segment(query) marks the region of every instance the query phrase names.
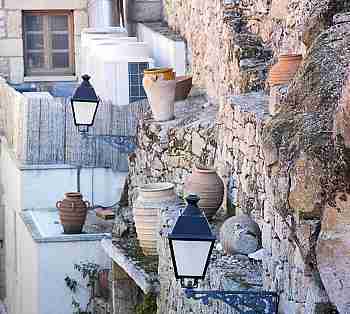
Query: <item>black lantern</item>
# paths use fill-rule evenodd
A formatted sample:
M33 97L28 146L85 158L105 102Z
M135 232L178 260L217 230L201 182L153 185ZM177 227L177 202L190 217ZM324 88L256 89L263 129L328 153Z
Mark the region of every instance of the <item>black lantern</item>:
M176 279L180 279L182 287L196 287L198 284L198 280L204 279L209 263L216 238L212 233L207 219L198 206L199 197L195 194L190 194L186 199L188 204L184 211L179 217L173 228L172 232L168 236L172 261Z
M79 130L83 130L87 131L88 127L93 125L99 103L99 98L98 98L94 89L89 81L90 76L86 74L82 76L83 81L79 87L76 90L71 100L72 109L73 113L74 121L75 125L78 126Z

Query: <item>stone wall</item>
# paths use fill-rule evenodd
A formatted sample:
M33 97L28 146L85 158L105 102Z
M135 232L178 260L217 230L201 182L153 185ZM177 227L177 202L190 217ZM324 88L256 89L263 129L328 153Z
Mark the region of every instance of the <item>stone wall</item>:
M176 112L182 122L155 123L149 117L141 122L138 132L140 146L130 160L130 193L135 193L135 187L142 183L168 180L176 183L178 192L182 192L182 184L194 163L200 161L207 165L215 165L226 184L226 207L229 213L249 212L262 228L263 257L262 262L263 289L275 291L280 295L280 313L349 313L349 268L349 210L348 206L349 188L349 93L348 70L350 61L348 45L349 15L333 16L350 9L348 2L335 0L315 1L292 0L280 1L213 1L164 1L165 14L169 25L183 35L187 42L192 71L197 84L207 89L210 101L219 103L214 106L205 101L202 110L198 110L194 126L205 124L205 128L191 129L192 121L186 122L186 111ZM283 97L277 100L278 113L272 117L267 114L267 97L263 92L269 58L285 52L304 54L304 61L294 80L283 89ZM165 283L160 298L160 307L173 311L173 304L179 311L194 310L181 296L179 287L169 281L173 274L167 265L166 249L159 254L165 266L158 270ZM261 75L253 76L258 63ZM166 292L171 293L170 300L165 300ZM246 65L252 65L248 72L243 70ZM337 25L331 27L333 18ZM196 311L207 311L201 308Z
M205 165L213 165L216 151L216 145L215 118L218 108L216 104L211 104L207 101L205 96L198 96L176 103L175 113L176 119L168 122L162 123L155 122L150 115L146 115L139 123L137 132L138 146L135 152L129 158L129 194L130 200L136 199L137 187L145 183L169 181L175 183L177 191L180 195L183 191L183 185L185 177L190 173L192 168L195 163L199 163Z
M195 162L200 161L208 165L215 164L226 185L227 195L227 207L231 213L249 212L256 220L262 229L264 254L262 267L255 270L257 275L261 274L264 289L279 292L281 313L330 313L333 308L327 294L316 273L310 270L309 265L305 263L305 254L314 241L319 224L314 220L300 218L296 215L283 216L276 208L275 200L287 194L288 183L274 173L272 176L269 166L274 155L263 150L265 124L269 124L271 120L267 114L267 96L261 93L252 93L247 95L235 96L227 99L220 112L215 105L209 105L188 125L184 119L186 113L178 110L185 104L178 103L177 120L158 124L148 117L140 123L138 138L140 145L130 162L130 195L135 195L137 186L143 183L159 181L170 181L176 183L178 193L183 192L183 182ZM159 313L187 313L191 310L195 312L212 313L216 311L227 311L226 307L217 303L208 308L186 300L180 287L173 279L173 272L170 265L165 236L160 241L159 264L159 274L161 285L161 292L159 300ZM211 288L218 287L219 278L230 273L229 268L216 268L216 263L223 263L227 260L240 258L235 256L229 257L221 253L209 272L208 278L203 287L209 284ZM271 181L280 179L277 185ZM208 158L206 147L211 153ZM191 112L187 117L191 122ZM290 180L298 180L293 176ZM234 275L230 280L236 280Z
M22 20L22 10L74 10L74 40L76 67L76 72L79 73L79 66L80 50L80 36L82 29L88 26L87 4L87 0L65 0L58 3L54 0L37 1L37 0L22 1L12 0L0 1L0 76L4 77L10 82L15 84L22 83L24 79L24 70Z
M190 67L189 71L193 74L196 83L207 89L209 97L218 98L223 95L237 94L264 89L267 71L272 61L271 57L286 53L300 53L304 55L314 39L324 30L331 25L333 13L350 10L348 2L339 0L260 0L256 1L246 0L205 0L201 1L195 0L184 1L178 0L163 0L164 17L171 28L179 32L187 43Z

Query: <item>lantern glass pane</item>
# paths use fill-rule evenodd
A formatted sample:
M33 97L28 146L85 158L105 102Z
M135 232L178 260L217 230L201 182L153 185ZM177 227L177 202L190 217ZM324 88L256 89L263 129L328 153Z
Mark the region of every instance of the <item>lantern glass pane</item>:
M74 111L75 121L77 125L92 125L96 109L97 109L97 103L95 102L89 102L73 101L73 105Z
M210 249L212 242L204 241L196 241L172 240L173 247L175 258L177 268L178 276L191 277L199 277L203 276Z

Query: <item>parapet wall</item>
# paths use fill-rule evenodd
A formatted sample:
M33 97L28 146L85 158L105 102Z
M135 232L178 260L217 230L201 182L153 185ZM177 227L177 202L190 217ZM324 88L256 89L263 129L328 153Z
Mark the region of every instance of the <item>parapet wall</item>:
M127 172L128 162L126 153L114 149L99 139L83 139L79 134L73 120L70 102L68 98L54 98L48 92L40 93L26 93L22 94L16 91L1 78L0 85L0 128L5 137L17 160L24 164L68 164L75 165L79 164L90 167L105 167ZM134 136L136 132L137 118L148 107L147 99L122 107L113 105L109 102L104 102L99 106L94 127L90 129L90 134L109 134Z

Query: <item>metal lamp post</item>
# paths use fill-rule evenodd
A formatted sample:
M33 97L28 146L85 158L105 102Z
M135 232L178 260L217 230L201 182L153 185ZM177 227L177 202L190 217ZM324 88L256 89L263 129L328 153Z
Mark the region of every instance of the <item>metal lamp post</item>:
M93 87L89 82L90 76L86 74L82 76L83 80L81 84L75 91L71 99L71 104L74 122L77 127L80 134L84 139L92 139L101 138L104 142L121 151L121 152L128 153L133 152L136 147L135 140L135 136L129 136L106 134L96 134L98 135L89 134L89 127L93 126L98 108L100 104L100 99L97 95ZM80 164L77 168L77 189L80 193L80 172L82 167Z
M195 290L198 286L198 281L204 279L209 265L212 252L216 238L211 231L209 224L205 216L198 206L199 197L195 194L191 194L186 198L187 206L176 222L168 238L172 262L176 279L180 280L182 286L185 290L186 297L201 301L208 306L210 298L220 300L231 306L240 313L245 314L277 314L278 302L278 297L275 292L263 291L231 291L215 290L205 291Z
M89 82L90 76L86 74L82 76L83 81L77 89L71 99L71 103L74 121L75 124L78 128L79 133L85 138L100 138L106 143L123 152L128 153L133 152L136 146L135 143L135 136L129 136L106 134L99 134L95 135L89 134L88 135L89 127L93 126L97 110L100 104L100 100L95 91L93 87Z

